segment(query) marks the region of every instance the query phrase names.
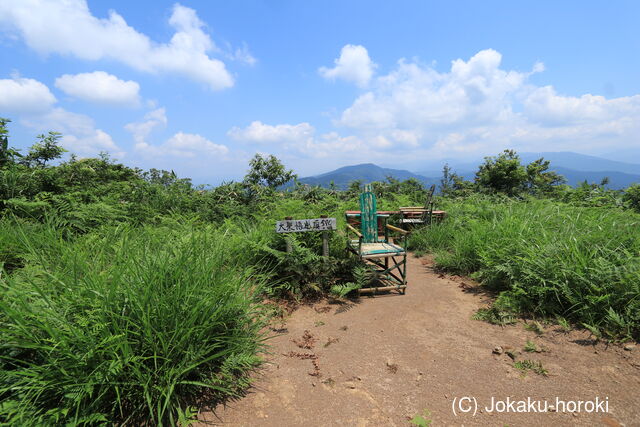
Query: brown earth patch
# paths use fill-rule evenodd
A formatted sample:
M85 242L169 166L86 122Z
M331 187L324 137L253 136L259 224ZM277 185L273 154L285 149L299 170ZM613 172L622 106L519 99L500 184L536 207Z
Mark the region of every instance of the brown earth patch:
M594 341L587 330L565 332L559 327L547 324L541 335L524 327L525 321L503 327L471 319L476 310L491 301L492 297L470 279L433 272L431 260L411 257L408 261L408 286L406 295L392 294L361 298L359 303L336 304L320 303L313 307L305 306L292 313L286 323L285 333L275 334L270 341L271 352L263 369L257 373L254 387L244 398L201 413L199 425L262 426L406 426L411 418L427 409L434 426L447 425L488 426L508 425L513 426L576 425L591 426L640 426L640 348L624 351L623 347ZM608 399L608 413L498 413L487 411L492 399L525 400L529 398L543 401ZM452 405L463 397L475 398L478 405L476 415L453 413ZM548 375L538 374L525 367L536 366L539 361ZM525 352L526 341L532 341L542 352ZM311 341L331 344L306 347ZM513 365L523 361L524 370Z

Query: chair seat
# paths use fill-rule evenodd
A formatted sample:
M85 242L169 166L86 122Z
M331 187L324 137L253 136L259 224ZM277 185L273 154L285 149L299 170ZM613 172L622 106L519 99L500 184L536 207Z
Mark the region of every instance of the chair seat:
M392 256L401 255L405 252L403 248L397 245L389 243L362 243L360 250L360 255L364 258L370 258ZM351 246L356 250L358 250L358 240L351 241Z
M411 223L413 224L418 223L422 223L426 222L422 219L420 218L403 218L405 219L401 219L401 223Z

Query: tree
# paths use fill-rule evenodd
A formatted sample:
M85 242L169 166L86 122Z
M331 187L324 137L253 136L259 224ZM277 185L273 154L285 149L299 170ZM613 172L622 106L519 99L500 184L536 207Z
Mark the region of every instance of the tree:
M23 159L23 163L32 166L34 165L44 167L48 161L54 160L60 158L67 150L59 146L59 140L62 135L58 132L50 132L46 135L42 134L36 137L40 140L30 147L28 154Z
M360 193L361 191L362 184L362 180L356 179L357 180L350 181L348 185L348 193L351 195L356 195Z
M562 184L567 181L563 176L553 171L549 171L550 161L540 158L531 163L526 166L527 179L526 186L531 193L549 193L553 190L555 186Z
M440 193L445 197L450 195L453 191L454 182L454 178L457 176L452 170L447 162L443 167L443 173L442 177L440 181Z
M635 183L637 184L633 184L626 189L624 193L623 199L627 204L631 208L640 213L640 184Z
M287 170L280 160L271 154L266 158L261 156L260 154L256 154L250 161L250 168L244 178L244 184L251 186L261 186L275 189L283 185L298 177L292 170Z
M9 164L14 163L16 157L20 157L18 150L13 149L9 147L8 140L8 136L9 134L7 126L12 120L0 117L0 168L2 168Z
M514 150L504 150L501 154L495 157L485 157L484 163L481 165L476 173L475 180L476 184L484 191L502 193L511 196L517 195L525 188L528 176L527 172L520 162L520 158Z

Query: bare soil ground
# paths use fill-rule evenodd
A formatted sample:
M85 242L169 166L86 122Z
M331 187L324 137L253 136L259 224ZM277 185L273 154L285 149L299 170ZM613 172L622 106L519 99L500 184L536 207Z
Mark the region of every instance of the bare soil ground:
M358 302L342 304L323 303L298 309L286 321L285 330L269 340L272 352L264 368L257 374L254 388L243 398L200 414L200 425L267 426L408 426L411 418L427 409L433 426L449 425L484 426L534 426L567 425L640 426L640 345L628 352L621 346L595 342L587 331L563 332L559 326L547 325L542 335L524 328L525 322L503 327L471 319L476 310L487 305L491 298L473 282L465 278L441 275L433 271L430 260L408 258L408 286L406 295L392 294L361 298ZM608 413L572 413L559 411L542 413L499 413L488 411L493 400L543 400L554 406L557 398L566 401L608 400ZM540 361L548 372L547 376L517 369L508 353L520 360ZM528 339L546 351L529 353L523 350ZM473 400L462 400L463 409L471 407L471 413L462 413L456 405L464 396L476 400L477 412ZM502 355L492 352L497 345L503 348Z

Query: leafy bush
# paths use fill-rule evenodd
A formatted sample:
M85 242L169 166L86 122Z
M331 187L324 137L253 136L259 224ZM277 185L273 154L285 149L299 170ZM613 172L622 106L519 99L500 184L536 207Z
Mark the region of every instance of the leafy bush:
M259 362L257 355L262 347L260 307L255 296L261 289L262 283L243 262L240 242L235 236L223 235L210 227L198 231L187 226L176 229L163 227L135 229L124 227L105 230L100 235L90 234L68 243L56 230L49 230L46 245L31 240L35 237L26 229L20 230L21 245L30 264L1 279L0 328L0 422L9 425L39 425L111 423L133 423L174 424L187 407L203 397L222 398L239 394L246 385L245 373Z
M473 273L485 286L501 292L494 306L500 311L523 312L543 316L558 315L599 329L608 335L639 336L640 332L640 215L620 210L569 206L542 200L498 202L478 198L460 202L453 202L447 207L450 217L443 223L417 233L411 241L412 248L435 251L437 264L442 268L465 274Z
M631 208L640 213L640 184L634 184L626 189L623 199L627 204Z

